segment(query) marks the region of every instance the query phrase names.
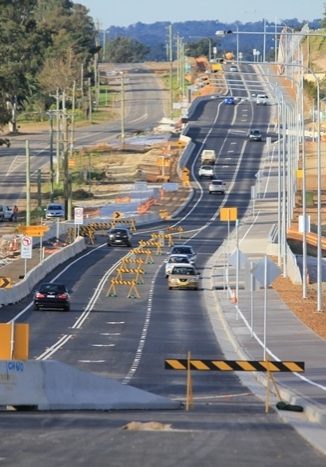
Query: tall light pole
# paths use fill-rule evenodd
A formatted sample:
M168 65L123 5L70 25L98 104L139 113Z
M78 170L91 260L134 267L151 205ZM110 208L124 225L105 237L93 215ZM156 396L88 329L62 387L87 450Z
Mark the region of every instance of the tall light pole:
M121 141L122 145L124 145L125 139L125 97L124 78L124 72L121 72L121 94L120 98L121 112Z
M320 130L321 132L320 111L320 87L318 78L313 70L310 66L306 66L302 63L295 60L294 51L291 49L291 63L283 62L285 73L287 68L293 72L296 66L301 71L305 70L312 74L316 83L317 99L317 308L317 312L322 312L322 247L321 242L322 236L321 213L321 141ZM325 34L321 33L312 34L308 31L303 33L292 32L290 33L282 31L280 34L284 37L292 36L299 37L299 36L306 37L314 36L325 37ZM237 32L237 34L266 34L265 30L263 33L244 32ZM306 206L304 203L303 207L304 213L304 229L306 229L306 218L305 214ZM221 35L221 32L225 35L232 33L232 31L222 32L224 31L217 31L215 35ZM278 34L275 26L275 52L276 50L276 42ZM279 65L276 54L275 55L275 64ZM288 57L288 50L285 50L286 57ZM293 76L291 77L285 76L289 79L293 80ZM285 195L284 184L284 180L283 183L283 192ZM306 237L303 238L303 244L306 240ZM284 218L283 230L285 226L285 220ZM305 281L307 277L303 277L303 281ZM290 44L293 50L293 43ZM304 143L304 134L303 136L303 145ZM288 42L286 39L286 43L288 46ZM301 78L303 81L303 73ZM305 199L305 191L303 196Z

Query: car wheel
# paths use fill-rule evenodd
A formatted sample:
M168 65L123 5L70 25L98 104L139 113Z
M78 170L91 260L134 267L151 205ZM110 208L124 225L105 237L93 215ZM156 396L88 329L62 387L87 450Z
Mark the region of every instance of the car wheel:
M34 305L33 308L34 311L38 311L39 310L39 306L38 305Z
M210 196L212 193L210 190L209 192Z
M173 288L169 286L168 289L171 290Z
M131 248L132 246L131 242L129 242L128 241L127 246Z
M68 305L69 306L65 306L63 309L63 311L70 311L70 306Z

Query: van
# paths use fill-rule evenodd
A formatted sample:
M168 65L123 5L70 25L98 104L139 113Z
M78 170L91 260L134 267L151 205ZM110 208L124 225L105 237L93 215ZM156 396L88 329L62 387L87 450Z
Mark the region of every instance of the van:
M46 209L45 217L48 219L56 218L60 218L65 216L65 213L64 206L60 204L54 203L49 203Z

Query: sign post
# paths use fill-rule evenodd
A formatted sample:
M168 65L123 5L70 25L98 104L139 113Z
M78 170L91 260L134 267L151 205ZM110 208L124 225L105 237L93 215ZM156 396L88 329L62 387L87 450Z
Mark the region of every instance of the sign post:
M77 238L79 235L80 225L83 225L84 221L84 217L83 208L81 207L75 207L74 210L74 222L76 227L77 225Z
M31 259L32 257L32 236L28 236L24 235L26 236L22 236L21 243L21 258L25 260L24 263L24 277L26 276L27 270L27 259Z

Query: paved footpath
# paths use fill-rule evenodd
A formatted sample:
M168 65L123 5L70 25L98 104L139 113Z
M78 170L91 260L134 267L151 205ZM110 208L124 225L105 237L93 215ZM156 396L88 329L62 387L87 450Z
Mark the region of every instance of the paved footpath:
M214 312L210 314L226 357L230 359L257 360L274 360L303 361L305 365L305 373L273 373L276 382L283 400L291 404L297 404L304 407L304 414L289 412L284 416L289 418L297 428L326 454L326 340L322 339L296 317L294 313L283 303L275 290L269 287L265 291L260 284L251 293L248 269L239 269L238 284L236 289L236 270L227 259L236 248L236 236L234 230L231 235L216 252L207 265L212 297L207 298L216 305ZM242 219L238 229L239 249L249 262L255 265L264 259L267 254L271 254L271 233L277 223L277 198L275 198L277 179L266 172L263 182L266 188L261 199L257 200L254 215L250 212ZM256 373L256 378L266 386L266 373ZM307 418L314 423L312 428L304 423ZM237 288L238 294L237 304L232 299ZM274 255L277 255L277 245L274 245ZM246 383L248 385L248 376L243 376ZM244 373L237 373L241 378ZM224 338L226 332L228 339Z

